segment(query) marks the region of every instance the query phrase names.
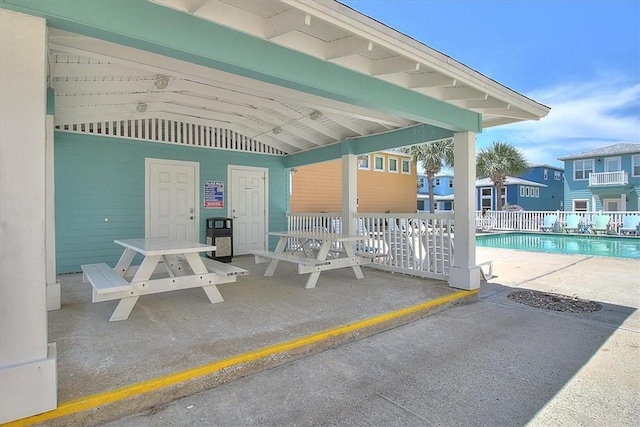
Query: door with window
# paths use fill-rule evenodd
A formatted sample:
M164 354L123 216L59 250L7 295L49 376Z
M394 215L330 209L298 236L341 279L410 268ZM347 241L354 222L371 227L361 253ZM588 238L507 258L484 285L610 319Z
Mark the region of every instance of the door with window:
M194 241L199 241L198 219L198 199L197 184L199 177L199 164L194 162L186 162L161 159L146 159L145 163L146 175L146 183L145 187L146 207L145 237L166 237Z
M267 219L266 209L268 205L267 196L267 169L236 166L229 166L229 178L231 187L230 214L233 219L233 238L234 254L241 255L253 249L265 249L266 236L265 238Z
M620 211L620 204L621 200L620 198L610 199L604 199L603 202L603 207L605 211Z

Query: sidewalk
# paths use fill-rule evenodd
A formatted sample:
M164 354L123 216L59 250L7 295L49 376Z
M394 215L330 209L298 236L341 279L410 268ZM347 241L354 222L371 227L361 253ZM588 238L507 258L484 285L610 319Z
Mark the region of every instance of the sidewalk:
M407 426L441 425L446 426L632 426L640 424L640 317L637 309L640 302L640 261L538 254L480 247L477 260L493 259L496 278L482 288L479 302L457 307L394 329L176 401L168 405L108 424L113 427L142 426L336 425ZM534 308L513 302L506 297L512 290L525 288L556 292L601 301L603 308L599 312L578 314L555 312Z

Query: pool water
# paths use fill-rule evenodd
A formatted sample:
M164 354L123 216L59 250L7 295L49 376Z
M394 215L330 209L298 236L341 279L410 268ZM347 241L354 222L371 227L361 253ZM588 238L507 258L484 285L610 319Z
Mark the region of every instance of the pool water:
M586 235L515 233L502 233L498 234L482 235L476 237L476 246L511 249L536 252L570 254L623 258L640 259L640 239L636 238Z

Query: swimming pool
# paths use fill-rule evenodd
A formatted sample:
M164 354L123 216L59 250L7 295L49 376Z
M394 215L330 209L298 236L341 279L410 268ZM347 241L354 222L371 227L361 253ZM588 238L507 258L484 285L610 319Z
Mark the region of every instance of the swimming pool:
M482 235L476 237L476 246L511 249L535 252L571 254L623 258L640 259L640 239L633 238L587 235L515 233L502 233L498 234Z

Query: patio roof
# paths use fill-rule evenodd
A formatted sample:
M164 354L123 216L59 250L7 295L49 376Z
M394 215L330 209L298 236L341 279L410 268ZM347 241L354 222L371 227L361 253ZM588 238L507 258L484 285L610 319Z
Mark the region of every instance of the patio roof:
M55 92L55 124L58 129L103 128L122 121L151 120L190 125L234 132L249 143L269 147L268 154L287 155L327 146L345 140L425 125L454 132L470 130L476 133L487 127L545 117L550 109L512 90L437 51L336 1L154 0L130 0L125 7L114 8L110 3L66 1L63 5L22 0L4 0L4 6L47 18L49 33L49 83ZM425 142L422 136L406 143ZM164 27L173 28L168 37ZM373 149L392 148L382 144Z

